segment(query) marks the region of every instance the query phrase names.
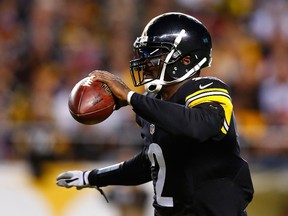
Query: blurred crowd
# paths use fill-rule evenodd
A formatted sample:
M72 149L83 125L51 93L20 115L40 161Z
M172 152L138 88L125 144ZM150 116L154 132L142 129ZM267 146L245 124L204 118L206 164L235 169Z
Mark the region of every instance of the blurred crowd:
M212 67L201 73L218 77L231 86L235 113L240 128L238 128L245 157L252 163L267 167L282 166L288 163L288 2L284 0L265 1L261 0L104 0L0 0L0 161L28 160L33 164L36 176L41 170L41 161L54 160L104 160L115 159L124 149L135 150L141 149L141 138L134 119L134 114L130 107L115 111L109 119L99 125L89 126L81 125L71 118L67 105L68 95L75 84L93 70L98 69L106 70L121 76L136 92L142 92L142 89L134 89L129 74L129 61L132 55L132 44L149 20L159 14L170 11L178 11L190 14L201 20L210 31L213 41L213 58Z

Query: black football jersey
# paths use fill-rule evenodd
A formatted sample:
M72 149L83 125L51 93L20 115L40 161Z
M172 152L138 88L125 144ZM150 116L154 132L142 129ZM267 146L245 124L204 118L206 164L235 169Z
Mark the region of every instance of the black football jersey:
M247 163L240 156L240 151L233 113L233 107L229 89L225 83L218 79L210 77L200 77L191 79L181 86L169 101L164 101L155 94L142 95L134 93L131 98L131 104L137 116L137 122L141 128L141 135L144 141L144 150L132 159L124 162L118 172L116 180L104 181L102 185L114 184L129 185L136 185L152 180L154 187L154 199L155 215L201 215L197 209L201 206L198 202L206 203L209 209L209 199L213 210L213 204L218 208L215 200L219 200L219 188L234 196L231 187L244 196L242 210L252 198L253 188ZM223 183L222 179L228 179L232 185L237 185L237 188L226 186L227 182ZM223 195L230 203L232 199L227 195ZM203 187L209 192L202 193ZM220 211L216 215L226 215Z

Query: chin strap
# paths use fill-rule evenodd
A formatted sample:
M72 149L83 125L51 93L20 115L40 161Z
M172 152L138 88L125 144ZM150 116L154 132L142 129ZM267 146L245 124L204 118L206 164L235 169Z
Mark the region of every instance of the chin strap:
M161 89L163 85L169 85L181 82L194 75L201 67L207 60L207 58L205 57L197 64L184 75L178 79L170 81L164 81L164 77L162 80L160 76L160 79L151 80L150 83L147 79L148 83L144 84L144 87L147 92L158 93ZM163 69L165 65L165 69L166 68L166 64L164 64ZM162 73L161 74L162 76Z
M144 84L144 87L145 91L153 93L157 93L161 90L162 86L160 83L160 80L158 79L153 80L151 79L147 79L144 81L148 82ZM149 81L150 80L152 81Z
M162 85L167 85L176 83L181 82L192 76L198 71L199 71L201 67L207 60L207 58L205 57L197 64L184 75L178 79L170 81L164 81L163 79Z

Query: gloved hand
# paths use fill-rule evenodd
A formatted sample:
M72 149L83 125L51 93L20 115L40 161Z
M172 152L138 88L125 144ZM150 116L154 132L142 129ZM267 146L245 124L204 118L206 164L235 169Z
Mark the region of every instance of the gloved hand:
M59 186L68 188L75 187L79 190L83 188L92 187L94 187L89 184L88 177L88 176L91 171L80 171L77 170L73 171L67 171L62 173L58 175L56 180L57 180L56 184Z

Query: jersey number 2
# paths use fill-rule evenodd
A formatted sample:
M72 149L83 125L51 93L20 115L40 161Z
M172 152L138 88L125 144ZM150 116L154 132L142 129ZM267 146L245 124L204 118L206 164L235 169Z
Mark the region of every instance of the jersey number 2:
M148 156L151 163L154 168L157 161L159 168L156 184L155 182L155 190L156 200L159 205L166 207L173 207L173 198L171 197L163 197L161 196L162 194L165 181L166 173L166 166L161 147L157 144L155 143L153 143L149 145Z

